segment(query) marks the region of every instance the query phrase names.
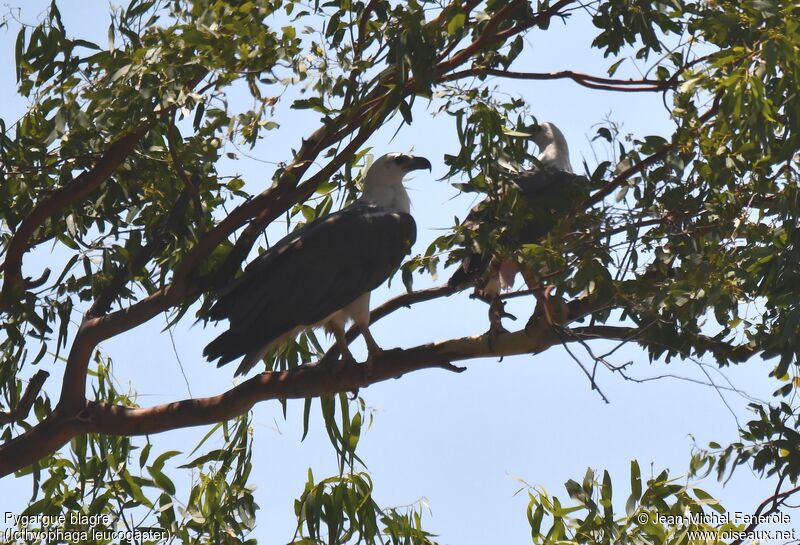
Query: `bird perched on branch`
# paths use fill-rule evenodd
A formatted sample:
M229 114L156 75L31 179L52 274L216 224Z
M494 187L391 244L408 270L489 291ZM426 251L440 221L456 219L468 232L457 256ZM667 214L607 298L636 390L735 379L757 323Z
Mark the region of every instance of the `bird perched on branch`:
M354 360L346 342L344 326L352 319L363 335L369 352L368 365L381 350L368 330L370 292L388 279L408 253L416 238L416 225L410 213L410 199L402 182L405 175L414 170L432 167L426 158L391 152L376 160L369 168L364 178L362 196L352 204L339 211L311 221L282 239L248 265L243 273L222 290L207 316L212 320L229 319L230 328L205 347L203 354L210 361L219 360L218 367L244 356L237 370L237 375L246 373L273 348L305 330L323 325L334 334L337 346L344 359Z
M521 197L523 220L505 232L500 241L504 246L520 248L524 245L541 241L566 214L575 213L578 206L588 196L589 184L587 178L574 174L570 161L568 145L561 131L553 123L545 122L537 126L531 137L541 151L537 157L539 165L527 171L509 174L505 180L507 184L505 191L512 192ZM501 255L485 250L469 253L447 283L454 289L463 289L471 285L475 286L475 296L490 303L490 322L489 339L491 344L498 334L505 331L501 323L502 317L508 316L499 297L501 290L512 287L517 273L521 270L528 286L533 292L549 320L554 313L549 304L549 289L543 286L536 271L529 267L521 266L517 255ZM461 226L469 231L476 232L483 225L497 222L497 218L491 217L496 212L484 200L473 208Z

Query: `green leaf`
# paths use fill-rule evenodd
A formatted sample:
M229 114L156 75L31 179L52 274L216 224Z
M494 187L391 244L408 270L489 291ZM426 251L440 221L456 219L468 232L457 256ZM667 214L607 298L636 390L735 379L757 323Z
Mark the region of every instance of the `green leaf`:
M637 501L641 498L642 492L642 487L641 474L638 462L636 460L632 460L630 466L630 474L631 496L633 498Z
M145 465L149 456L152 444L148 441L142 449L140 453L139 460L139 467L143 469Z
M603 507L610 508L612 505L612 484L611 480L610 475L607 470L604 471L600 496L601 500L600 502Z
M243 187L245 183L242 179L237 177L233 179L226 183L226 187L232 191L238 191Z
M607 69L607 73L609 77L612 77L616 72L619 67L619 66L627 59L623 58L614 63Z
M466 19L466 15L463 13L457 13L452 17L448 23L447 28L448 34L453 35L457 33L462 27L463 29Z
M163 453L157 457L152 466L157 469L163 469L165 462L171 458L181 454L181 451L171 450Z
M147 469L148 473L153 477L153 479L157 486L169 494L174 495L176 491L174 484L167 476L158 469L154 467L150 466Z

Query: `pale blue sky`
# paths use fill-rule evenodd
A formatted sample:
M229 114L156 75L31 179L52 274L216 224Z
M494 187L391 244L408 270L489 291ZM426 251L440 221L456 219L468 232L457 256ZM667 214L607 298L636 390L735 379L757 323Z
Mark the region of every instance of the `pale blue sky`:
M561 348L538 355L473 361L461 375L431 369L363 389L360 394L377 411L373 425L362 438L359 453L375 479L377 500L386 506L410 504L424 496L430 508L426 526L443 544L526 543L531 536L525 515L526 495L513 496L519 485L515 475L565 498L564 481L582 477L587 467L610 470L620 499L627 495L629 460L638 459L646 475L669 467L676 476L685 472L692 443L690 432L702 446L711 440L729 441L737 437L734 419L714 389L671 379L641 384L626 383L619 377L600 372L598 382L612 402L607 406L591 388L582 372ZM255 450L253 479L260 508L255 535L262 544L277 545L290 541L294 527L293 501L301 492L310 466L318 478L336 473L336 460L316 410L308 438L300 443L303 402L290 402L286 421L277 402L267 402L254 408ZM588 141L594 133L592 126L609 114L636 136L671 133L669 120L658 94L618 94L584 89L571 82L502 82L503 91L523 95L539 118L559 124L570 144L576 169L584 156L592 168L595 162ZM392 141L396 121L369 141L376 154L413 149L433 162L433 173L417 172L408 183L420 234L414 251L420 251L458 216L462 218L472 202L445 182L434 181L445 173L442 156L458 149L450 116L431 117L418 99L414 125L402 129ZM138 391L143 406L187 397L186 387L163 320L158 320L102 345L103 351L114 359L117 378ZM487 329L485 305L470 300L466 293L398 312L372 327L375 338L384 347L403 346L480 333ZM528 35L529 51L514 68L529 71L572 69L602 75L611 62L589 47L594 31L586 15L578 14L568 28L556 21L549 32L535 31ZM204 361L200 350L215 335L211 328L193 327L189 318L174 329L175 346L195 396L220 393L232 383L232 368L217 370ZM73 0L60 3L68 33L105 44L108 19L105 0ZM18 118L26 105L14 94L13 45L17 30L0 30L0 116L9 123ZM730 510L751 511L771 488L742 469L724 490L711 481L702 487L715 492ZM250 154L265 160L282 160L316 124L308 115L294 112L277 137L272 135ZM634 360L633 375L643 378L668 372L705 379L692 362L650 365L643 351L632 345L619 352L617 362ZM772 391L761 379L771 366L754 360L738 369L725 371L735 384L751 387L764 398ZM19 512L31 490L27 479L4 478L1 483L0 511ZM270 165L245 159L222 169L243 174L253 192L267 185L272 175ZM189 450L208 428L168 432L151 438L157 448ZM49 2L25 0L21 18L30 23ZM373 306L402 291L400 281L376 291ZM52 371L47 390L57 392L62 365L46 361L41 365ZM532 302L516 300L509 309L524 321ZM33 275L49 258L39 253L25 263ZM744 400L728 394L727 399L745 421ZM180 456L172 460L176 466L187 461Z

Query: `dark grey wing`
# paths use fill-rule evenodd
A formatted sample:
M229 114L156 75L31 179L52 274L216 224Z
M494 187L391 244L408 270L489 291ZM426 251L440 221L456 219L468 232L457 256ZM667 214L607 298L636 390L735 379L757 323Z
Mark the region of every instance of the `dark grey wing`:
M473 283L476 278L482 274L489 261L489 257L473 251L468 253L448 280L448 285L452 288L461 289ZM482 224L489 219L487 217L489 213L487 208L485 202L480 202L472 208L467 216L462 223L462 228L472 231L477 231Z
M212 320L217 321L230 318L231 314L242 304L242 299L251 288L253 284L289 253L301 245L301 239L309 232L314 230L324 221L343 213L346 209L322 218L318 218L298 228L280 240L246 266L243 274L231 281L218 292L216 301L205 316Z
M230 328L206 347L204 354L211 362L219 357L221 365L268 344L275 339L299 326L309 326L319 322L365 293L381 285L399 265L415 240L416 228L412 216L371 205L357 204L312 223L286 237L247 267L244 274L227 289L208 314L213 319L229 318Z
M589 195L589 181L586 177L551 168L543 168L524 172L511 177L510 181L515 185L524 199L529 212L528 219L517 234L517 238L523 243L531 243L536 242L546 235L557 221L565 214L578 212L577 208Z
M572 208L588 196L589 192L589 181L586 177L551 168L545 168L523 172L509 178L511 182L519 191L531 207L565 210Z
M589 182L587 178L567 172L550 168L528 170L507 178L523 198L527 211L527 221L513 233L514 240L523 244L537 242L549 232L559 217L566 213L574 212L576 207L589 196ZM468 286L483 274L490 261L490 256L472 251L464 260L448 281L448 285L458 289ZM490 208L482 201L472 209L462 225L467 228L477 230L481 224L493 220L487 217Z

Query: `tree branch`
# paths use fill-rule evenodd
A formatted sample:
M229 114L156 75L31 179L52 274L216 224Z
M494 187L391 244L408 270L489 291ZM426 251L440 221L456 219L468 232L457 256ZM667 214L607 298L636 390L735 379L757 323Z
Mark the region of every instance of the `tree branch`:
M39 200L28 215L21 222L8 244L5 259L1 268L4 279L0 297L0 310L5 310L17 297L18 292L24 288L21 271L23 255L30 249L29 242L36 230L44 224L46 220L72 204L76 203L85 198L101 185L131 153L140 140L149 129L149 124L122 137L111 145L105 153L92 168L82 173L70 183Z
M762 519L761 517L766 517L777 512L782 504L791 496L800 492L800 485L782 492L777 492L763 501L757 508L753 516L752 520L742 532L742 535L747 535L754 531L759 525ZM731 542L730 545L742 545L746 539L740 538Z
M704 335L698 334L693 336L697 345L703 346L713 354L718 362L743 362L762 351L753 348L748 345L735 345ZM634 327L599 325L571 328L570 333L587 340L598 339L610 339L624 341L637 340L635 341L645 346L650 342L646 339L641 339L642 329Z
M477 66L470 69L455 72L445 77L442 81L450 81L472 76L478 77L485 76L494 76L512 79L529 80L547 80L570 79L585 87L595 89L626 92L655 92L677 87L677 82L671 80L633 79L626 80L610 78L605 78L568 70L545 73L532 73L512 71Z
M289 371L261 373L219 396L186 400L145 408L130 408L89 402L64 390L62 394L62 401L51 416L31 430L0 447L0 476L27 466L63 445L78 433L102 433L116 435L146 434L223 421L244 413L257 402L273 399L307 398L358 389L412 372L430 368L457 370L453 362L478 358L540 353L557 344L596 339L632 340L641 333L635 327L591 326L567 329L568 335L560 335L546 320L540 319L528 324L525 330L498 336L491 349L486 335L468 337L403 349L387 350L376 356L371 375L366 365L341 363L307 364ZM455 290L446 285L401 295L378 307L373 313L373 322L401 307L452 294ZM82 326L69 354L69 361L87 361L97 340L97 331L113 336L113 328L86 329ZM734 346L699 334L697 341L713 346L712 351L724 353L730 358L746 358L757 352L746 346ZM591 312L591 307L584 298L567 302L567 321L574 321ZM88 321L103 323L106 316ZM131 310L134 315L142 310Z
M31 211L21 222L8 244L4 261L0 268L3 274L3 284L0 290L0 311L7 309L11 302L15 301L20 290L27 289L21 275L22 261L23 255L31 249L30 241L36 231L50 218L57 214L65 208L86 198L109 178L134 150L136 146L152 127L155 122L151 120L112 143L91 169L84 171L65 186L58 189L40 199L33 207ZM192 89L201 82L206 75L204 71L187 82L186 89ZM174 112L176 105L169 107L168 113Z
M247 412L257 402L273 399L299 399L355 390L422 369L441 368L451 371L456 369L451 362L484 357L496 357L541 352L560 342L549 326L541 322L538 327L501 336L494 344L494 351L490 349L485 335L428 344L412 348L387 350L375 357L371 375L366 364L307 364L289 371L262 373L217 396L179 401L146 408L132 408L87 402L71 416L57 408L51 416L27 432L0 447L0 477L27 466L59 448L79 433L100 433L112 435L142 435L224 421Z
M458 369L451 363L478 358L539 353L563 341L546 321L539 320L525 330L499 336L490 349L486 335L467 337L405 349L386 350L376 357L371 375L365 364L307 364L290 371L262 373L218 396L180 401L143 409L134 409L88 402L66 389L62 393L62 400L52 415L29 431L0 447L0 476L24 467L59 448L78 433L103 433L117 435L145 434L222 421L243 414L257 402L272 399L306 398L357 389L419 370L438 367L453 371ZM400 307L450 294L454 290L446 285L400 296L375 309L375 321ZM97 339L82 326L68 359L76 361L87 361ZM570 315L583 313L583 301L570 302ZM102 321L107 317L100 317L89 321Z

